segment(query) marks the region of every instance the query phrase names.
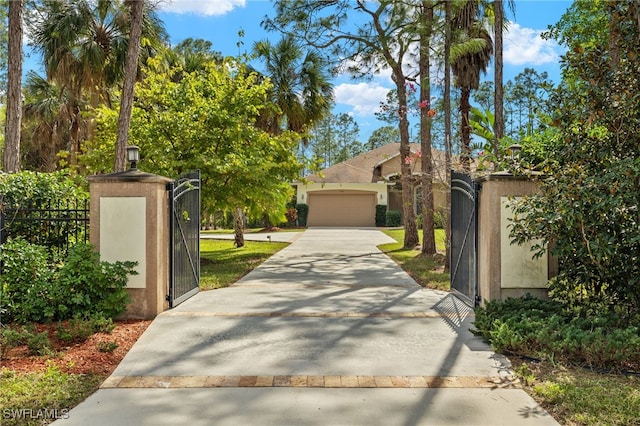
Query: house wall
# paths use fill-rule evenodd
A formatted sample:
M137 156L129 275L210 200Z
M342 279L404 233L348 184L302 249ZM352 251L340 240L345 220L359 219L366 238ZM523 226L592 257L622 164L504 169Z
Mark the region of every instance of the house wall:
M308 204L308 192L315 191L369 191L376 192L377 204L386 205L388 201L387 198L387 184L384 182L380 182L376 183L315 183L303 184L301 183L297 185L297 204Z

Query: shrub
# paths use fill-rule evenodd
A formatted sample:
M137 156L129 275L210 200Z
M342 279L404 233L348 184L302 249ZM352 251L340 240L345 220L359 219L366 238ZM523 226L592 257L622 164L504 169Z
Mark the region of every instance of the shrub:
M308 212L308 208L309 209L307 204L297 204L296 207L298 219L298 225L304 227L307 225Z
M51 265L48 260L46 249L29 243L21 239L16 239L4 244L0 257L3 263L3 272L0 276L0 305L6 312L7 322L47 322L72 318L87 319L98 316L111 319L124 312L129 297L125 288L129 274L135 274L133 262L100 262L98 253L89 244L76 244L70 251L62 266Z
M391 227L396 227L401 225L402 221L401 212L396 210L390 210L386 212L386 216L385 220L386 226Z
M3 210L5 222L4 227L5 234L14 238L21 237L30 242L51 248L53 253L57 253L59 249L65 249L75 242L74 238L84 238L85 225L72 220L65 220L46 222L35 220L13 220L14 216L18 214L17 210L21 209L39 210L69 208L83 208L85 202L89 199L89 195L85 188L87 182L80 178L73 178L63 172L47 173L39 173L28 171L18 173L6 174L0 173L0 205Z
M529 297L488 302L484 307L477 308L474 333L483 337L498 351L562 360L569 363L610 370L633 370L640 367L640 326L626 326L624 322L604 312L599 316L587 319L574 316L571 310L565 310L561 304L551 301L544 301Z
M25 341L25 337L23 333L15 329L11 328L0 328L0 359L4 359L10 349L22 345Z
M377 227L381 227L386 225L386 219L387 205L376 205L375 219L375 223Z
M89 318L96 315L101 315L106 318L113 318L123 313L129 300L129 296L125 288L130 274L137 274L134 270L135 262L120 262L110 263L99 260L99 255L90 244L77 244L72 248L65 263L58 273L58 284L67 296L67 305L73 316L81 318Z
M49 262L49 258L46 248L31 244L21 238L16 238L5 243L0 254L3 270L0 276L0 305L5 310L5 314L9 321L23 323L32 321L39 322L51 321L57 317L60 309L58 302L61 296L51 284L53 274Z
M101 352L107 353L111 353L116 349L118 348L119 344L115 341L101 341L96 344L97 349Z

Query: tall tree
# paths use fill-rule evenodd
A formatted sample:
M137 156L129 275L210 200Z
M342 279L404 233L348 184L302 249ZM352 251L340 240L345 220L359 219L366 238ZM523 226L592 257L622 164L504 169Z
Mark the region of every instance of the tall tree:
M472 90L477 89L480 81L480 74L487 70L493 51L491 36L485 28L482 12L478 0L465 0L461 7L456 12L453 18L454 27L458 30L457 38L453 47L451 56L452 70L455 77L454 85L460 89L461 141L461 162L464 170L469 171L471 158L470 140L471 128L469 118L470 106L470 98Z
M66 90L69 97L68 104L73 112L72 119L69 126L71 130L68 147L71 165L77 163L77 155L81 150L81 131L85 103L94 106L104 102L110 106L112 99L111 89L122 81L127 53L130 27L129 10L120 0L76 0L42 0L31 25L32 44L42 54L47 78L55 82ZM147 41L143 52L145 57L151 56L166 38L164 28L152 10L146 8L141 31Z
M494 74L494 118L493 131L495 138L493 146L495 159L499 159L500 152L499 149L500 141L504 136L504 104L503 81L503 32L505 19L504 18L504 7L503 0L493 0L494 22L494 60L495 67Z
M5 131L4 168L4 172L16 172L20 171L20 145L22 110L21 80L22 78L22 48L23 26L22 20L23 10L23 0L14 0L9 2L8 24L9 30L8 63L8 82Z
M6 102L7 79L8 59L8 36L9 32L8 27L8 6L9 0L0 0L0 104L5 104Z
M387 144L392 143L397 143L399 140L399 132L396 126L383 126L373 131L370 136L366 145L367 149L372 150L380 147Z
M452 42L453 22L452 18L451 3L445 0L444 9L445 22L444 33L444 92L443 96L444 108L444 128L445 150L445 162L447 189L446 196L446 222L445 233L446 239L445 270L449 272L451 261L451 228L450 224L451 204L451 189L449 184L450 180L452 163L451 132L451 77L450 54Z
M333 86L330 82L326 62L313 50L304 51L292 36L286 36L274 45L266 40L256 42L253 47L254 54L265 63L265 75L270 78L273 85L272 92L272 100L279 107L279 111L269 110L264 111L261 120L263 128L274 134L279 134L285 130L300 132L306 131L314 121L318 120L328 114L333 103Z
M420 127L421 161L422 220L423 238L421 250L423 254L432 255L436 254L436 249L434 223L433 169L434 169L431 145L431 121L436 111L431 108L431 91L430 58L431 42L434 25L434 3L430 0L422 0L420 11L421 16L419 30L420 39L419 44L420 99Z
M186 74L176 80L174 73L182 73L180 68L169 72L161 66L162 58L149 60L150 66L144 71L145 79L136 87L137 99L132 112L131 139L141 150L141 160L146 171L167 176L176 176L195 168L200 169L202 178L202 206L204 212L211 214L217 211L240 212L252 218L261 218L266 211L272 223L280 223L285 220L286 203L291 199L292 191L290 182L299 177L300 165L296 160L294 151L301 137L297 134L287 131L275 137L255 126L261 110L273 106L269 98L270 83L253 73L247 72L244 65L228 59L222 64L209 63L201 72ZM82 159L89 172L104 172L111 168L118 112L102 106L97 113L97 128L94 138L88 142L89 151ZM244 245L241 229L235 244Z
M519 241L539 238L543 241L535 247L541 251L547 250L559 259L561 273L549 284L551 296L572 307L577 314L587 316L610 314L610 319L636 324L640 307L640 190L640 107L638 71L640 67L640 6L636 0L609 1L576 0L549 33L567 47L562 63L562 84L551 97L554 113L552 122L561 133L561 146L549 160L540 194L523 199L516 210L518 220L512 230Z
M276 18L263 20L263 25L270 30L278 30L302 40L307 44L319 49L328 49L328 55L340 61L339 66L356 76L372 75L383 67L388 67L397 92L399 106L397 112L398 127L400 135L400 146L403 218L405 232L404 247L411 248L416 246L419 242L414 210L412 169L410 164L409 123L407 116L407 90L411 85L406 76L404 67L411 47L416 41L415 27L406 25L408 17L415 11L415 5L391 0L383 0L376 2L369 2L365 0L338 0L329 2L322 0L280 0L275 3ZM355 26L351 25L354 20L361 24Z
M134 0L127 2L130 9L130 27L127 51L124 70L124 81L122 91L118 123L118 130L116 140L114 168L114 172L120 172L125 170L127 162L126 153L126 147L128 142L135 83L137 75L142 28L143 13L145 6L145 0Z

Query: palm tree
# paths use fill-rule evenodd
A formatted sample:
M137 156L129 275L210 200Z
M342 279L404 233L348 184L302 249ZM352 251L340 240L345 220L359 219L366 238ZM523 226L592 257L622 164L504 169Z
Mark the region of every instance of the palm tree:
M70 131L69 149L71 163L75 164L77 154L80 150L81 139L80 134L83 98L87 98L89 103L94 106L102 102L111 105L111 89L123 79L130 27L129 10L122 1L112 0L44 0L40 5L39 18L34 20L31 31L33 44L42 55L46 72L47 79L54 81L68 93L70 106L73 112L69 125ZM165 32L159 20L150 10L146 10L142 26L142 35L152 42L142 52L143 56L151 55L156 47L166 39Z
M453 16L453 24L457 32L457 40L451 50L451 61L454 78L454 86L460 89L461 139L462 152L460 157L464 171L469 171L471 154L470 145L470 132L469 113L471 108L470 101L471 91L478 88L481 72L485 72L490 62L493 51L491 36L484 26L481 16L480 6L478 0L466 0Z
M256 42L253 47L254 54L265 62L266 76L270 78L273 85L272 94L272 100L281 110L275 113L271 111L262 117L259 124L265 130L272 134L280 134L284 129L299 132L305 132L312 123L322 118L330 111L333 100L333 87L325 70L326 64L318 54L313 51L304 52L291 36L282 38L275 46L266 40Z
M30 169L47 172L56 171L59 160L58 153L65 149L65 143L69 138L69 128L67 124L71 122L73 113L67 92L59 86L34 72L30 71L27 75L24 87L24 107L23 153L25 160L25 165ZM83 125L80 129L80 137L85 137L88 129Z

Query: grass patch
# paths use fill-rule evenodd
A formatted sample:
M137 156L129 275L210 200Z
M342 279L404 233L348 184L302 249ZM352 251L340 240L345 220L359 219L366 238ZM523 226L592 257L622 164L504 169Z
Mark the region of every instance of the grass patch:
M401 267L419 284L424 287L441 290L449 291L450 287L450 279L449 274L444 272L444 265L445 257L441 253L434 256L423 255L418 249L403 249L404 233L404 229L392 229L382 231L397 242L378 246L382 251L395 261ZM435 234L436 238L436 247L438 251L445 251L445 235L444 230L438 229ZM422 231L419 235L422 242Z
M202 239L200 243L201 273L200 286L201 290L208 290L226 287L232 284L252 270L272 255L288 245L287 243L269 242L245 241L245 247L235 248L233 241L227 240L214 240Z
M3 426L18 425L39 425L46 424L58 417L63 417L71 408L75 406L96 390L104 379L102 375L81 375L64 373L54 366L48 366L45 372L35 373L18 373L5 369L0 370L0 403Z
M634 376L603 374L581 368L554 366L549 363L534 363L513 359L516 372L521 379L525 390L547 411L562 424L571 425L638 425L638 413L640 413L640 377Z

